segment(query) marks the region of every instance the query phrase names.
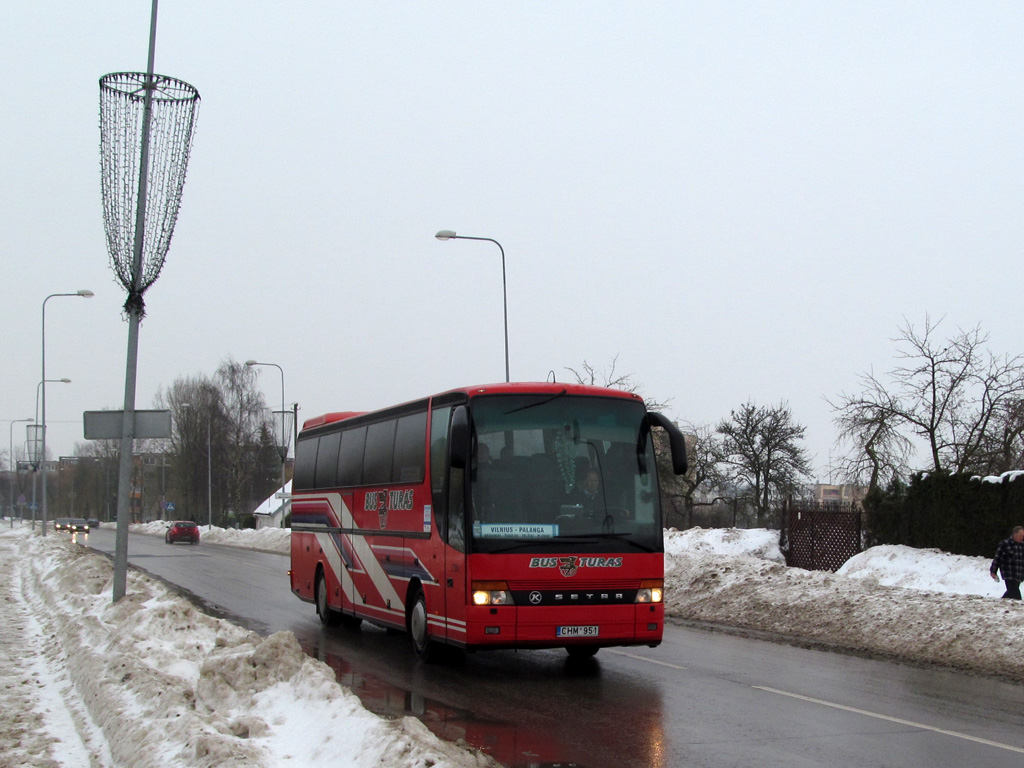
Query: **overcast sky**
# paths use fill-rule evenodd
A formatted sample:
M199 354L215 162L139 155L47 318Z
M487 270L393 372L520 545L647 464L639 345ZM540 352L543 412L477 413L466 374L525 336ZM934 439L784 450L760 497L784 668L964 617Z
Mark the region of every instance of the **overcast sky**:
M145 408L178 377L212 373L225 359L271 361L284 367L287 403L300 403L300 420L331 410L370 410L459 386L504 379L501 258L493 243L435 240L438 229L499 240L506 252L510 362L512 380L569 380L583 361L630 375L677 420L712 424L745 402L790 404L823 481L835 432L826 399L856 388L858 373L891 369L898 326L946 316L942 331L981 324L994 352L1020 353L1024 62L1024 5L1018 2L397 2L391 3L164 0L159 7L156 71L194 84L203 97L180 215L163 273L148 293L140 337L137 408ZM68 454L82 437L81 412L123 406L127 325L120 312L125 295L110 269L102 218L99 165L99 78L108 72L145 71L151 0L74 2L6 0L0 41L4 94L0 130L4 143L0 196L1 435L8 439L9 420L33 416L41 366L41 305L47 294L91 289L95 299L53 298L46 309L46 377L73 379L47 388L48 443L54 456ZM281 407L280 373L263 367L259 383L271 406Z

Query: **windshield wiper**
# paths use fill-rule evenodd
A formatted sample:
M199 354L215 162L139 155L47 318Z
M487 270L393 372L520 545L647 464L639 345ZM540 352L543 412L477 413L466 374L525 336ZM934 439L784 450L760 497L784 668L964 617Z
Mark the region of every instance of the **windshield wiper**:
M550 397L540 401L523 405L505 412L506 415L544 405L567 394L567 390L563 389L562 391Z

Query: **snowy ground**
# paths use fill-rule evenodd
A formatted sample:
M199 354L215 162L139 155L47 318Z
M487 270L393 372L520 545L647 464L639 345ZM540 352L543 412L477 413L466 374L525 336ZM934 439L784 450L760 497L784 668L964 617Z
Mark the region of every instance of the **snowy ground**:
M338 685L330 668L303 655L290 632L264 638L225 621L208 616L152 579L130 571L127 598L111 604L111 561L71 543L66 536L33 537L26 528L0 526L0 672L0 767L225 766L429 766L457 768L494 765L487 757L470 748L441 741L415 719L385 720L363 709L356 696ZM666 532L666 609L675 620L708 623L914 662L932 662L1024 681L1024 605L997 599L1003 588L988 577L988 560L898 547L877 547L854 558L836 575L785 568L774 531L698 530ZM231 531L203 528L203 541L287 552L287 530ZM133 533L163 534L164 523L133 527Z

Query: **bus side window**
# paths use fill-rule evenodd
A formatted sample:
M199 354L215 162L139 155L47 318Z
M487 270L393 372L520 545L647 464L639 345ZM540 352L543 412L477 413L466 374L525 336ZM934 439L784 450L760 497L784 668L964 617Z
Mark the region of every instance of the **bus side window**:
M298 441L296 445L296 454L293 484L296 490L303 489L310 489L315 487L315 472L319 438L306 438Z
M339 431L320 437L320 444L316 460L314 484L316 488L330 488L337 485L337 475L338 453L342 435Z
M447 539L445 483L447 472L448 440L449 421L452 407L433 408L431 419L430 438L430 468L432 499L436 527L442 539Z
M354 428L347 429L343 434L338 457L337 481L339 486L354 486L362 483L362 468L366 434L366 426L361 426Z
M363 484L386 485L392 482L392 474L395 437L397 421L393 418L384 421L371 424L367 426L365 450L364 451L362 480Z
M427 415L425 411L398 418L395 438L392 474L392 482L403 484L418 484L423 482L425 467L424 448L426 433Z

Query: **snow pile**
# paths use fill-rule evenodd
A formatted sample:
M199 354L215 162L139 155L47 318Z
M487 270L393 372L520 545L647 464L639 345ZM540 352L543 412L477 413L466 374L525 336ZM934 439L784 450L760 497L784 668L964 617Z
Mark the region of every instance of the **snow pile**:
M1002 581L996 582L989 577L990 558L969 557L944 553L936 549L920 550L900 545L886 545L874 547L851 558L837 571L838 575L881 585L948 593L978 595L999 598L1006 587Z
M496 765L482 753L437 739L415 718L387 721L367 712L327 665L304 656L291 632L264 637L205 614L155 581L130 570L127 597L113 605L111 560L59 536L35 537L25 527L0 532L0 659L0 764L31 767L198 766L390 766L465 768ZM876 547L851 559L837 574L786 568L774 530L695 530L666 532L666 611L670 619L914 662L930 662L1024 681L1024 603L997 599L1003 588L988 577L989 561L903 547ZM276 529L233 531L203 529L203 540L287 553L287 531ZM132 530L162 536L167 524L153 523Z
M722 535L721 531L666 532L666 614L676 619L718 624L755 632L766 632L799 642L829 646L848 651L923 663L936 663L966 670L1001 675L1024 682L1024 603L996 599L1003 592L988 575L989 561L983 558L962 558L934 551L917 551L902 547L872 548L844 565L849 574L799 570L753 554L737 554L745 538L754 542L749 551L763 551L763 532L736 531L718 548L714 543ZM926 586L931 589L907 588L912 585Z
M255 768L286 765L367 767L385 765L463 768L495 765L486 755L440 740L415 718L387 721L365 710L355 695L338 685L330 667L303 654L293 634L284 632L265 638L202 612L152 579L130 570L126 598L112 604L112 566L109 559L60 537L31 537L24 528L0 532L0 556L8 565L0 579L3 619L0 646L13 663L4 663L0 702L0 748L8 764L26 766L130 765L141 768L243 765Z
M290 553L290 528L230 529L200 525L200 538L201 542L241 547L285 554ZM164 536L172 521L154 521L149 523L129 525L129 533ZM112 529L116 526L112 523L102 526L106 529Z
M711 529L703 529L698 527L682 531L671 529L665 531L664 542L666 557L666 568L672 567L676 556L708 555L735 556L748 556L772 561L778 563L785 563L785 558L779 547L779 536L778 531L763 529L737 529L733 528Z

